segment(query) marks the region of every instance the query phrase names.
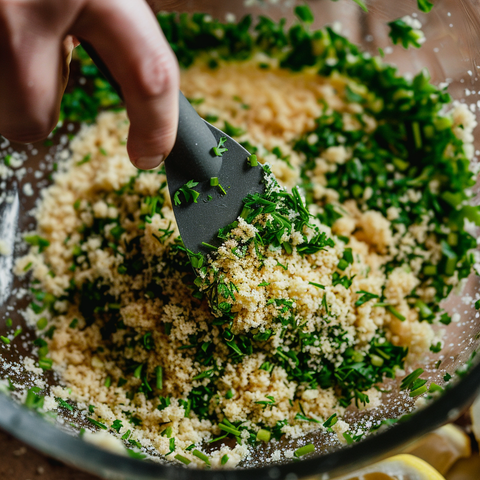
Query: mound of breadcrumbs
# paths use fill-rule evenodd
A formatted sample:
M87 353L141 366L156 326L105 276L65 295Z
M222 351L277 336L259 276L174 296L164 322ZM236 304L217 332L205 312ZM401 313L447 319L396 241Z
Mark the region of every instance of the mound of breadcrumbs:
M164 171L137 171L129 162L125 146L128 124L124 111L102 113L95 124L84 127L71 143L71 157L61 165L52 185L44 191L36 213L38 234L49 246L36 246L17 263L18 274L29 266L38 288L54 297L50 314L28 312L31 323L46 318L39 333L51 331L43 340L64 387L53 387L51 395L73 402L95 425L110 429L134 445L150 447L172 459L180 454L195 465L205 464L197 454L209 440L229 434L238 440L233 448L220 440L216 451L208 453L209 463L218 467L228 453L227 468L236 465L246 454L250 440L300 436L314 429L333 429L342 441L350 426L340 418L348 405L375 409L382 397L376 386L385 374L402 375L405 362L423 357L440 340L430 322L421 321L419 305L407 300L413 290L419 302L430 303L435 295L434 286L420 282L419 273L425 260L435 265L443 253L432 232L431 213L407 229L395 222L402 210L391 206L386 216L351 199L342 202L336 189L327 186L327 175L353 160L351 148L341 143L325 148L305 174L305 155L293 148L294 140L306 135L308 144L316 143L316 118L337 112L346 131L374 132L377 127L376 119L342 94L349 79L335 73L327 78L313 73L259 68L253 63L229 63L213 70L198 62L182 73L182 91L195 105L199 113L222 128L227 123L236 127L235 139L255 146L259 162L269 164L266 174L270 198L308 180L313 186L308 203L302 190L296 190L302 208L308 205L309 219L297 224L299 213L284 204L271 213L256 216L252 222L241 216L222 246L209 259L197 282L179 238ZM326 373L369 359L373 382L355 391ZM253 241L272 223L276 214L287 222L278 247ZM467 144L475 123L468 109L458 105L452 117ZM334 204L338 215L329 227L317 217L328 204ZM403 256L407 264L386 270L386 264ZM406 194L413 201L420 194L413 186ZM309 372L326 372L319 382ZM214 285L218 297L204 295ZM323 245L307 253L303 246L314 245ZM381 369L396 355L389 371ZM362 197L378 195L367 188Z

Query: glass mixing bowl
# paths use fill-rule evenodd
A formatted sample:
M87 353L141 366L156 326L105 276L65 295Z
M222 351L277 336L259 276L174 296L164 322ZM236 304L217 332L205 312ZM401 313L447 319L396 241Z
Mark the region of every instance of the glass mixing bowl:
M189 469L117 455L84 441L70 425L71 417L53 419L47 415L41 416L19 404L7 395L0 395L0 427L41 451L69 464L106 478L146 480L161 479L286 479L290 480L316 474L322 479L332 478L393 453L409 442L448 421L454 420L480 389L480 366L471 361L472 355L480 345L480 316L473 307L471 299L480 291L480 279L471 275L462 294L451 295L444 307L459 319L447 328L441 366L435 370L436 358L424 367L434 381L443 386L445 372L452 373L468 365L461 375L457 375L443 395L401 422L349 446L332 445L324 434L309 434L306 440L315 444L317 453L304 461L285 461L275 465L265 460L270 445L234 470L211 471ZM436 0L434 9L429 15L419 14L427 40L420 50L399 47L389 48L386 22L417 11L416 0L366 0L370 13L365 13L351 0L313 0L308 2L316 16L315 27L341 21L345 35L373 54L377 54L379 47L385 49L387 62L397 64L403 74L414 74L424 67L429 68L434 83L449 82L452 97L470 105L473 112L480 106L480 84L478 76L480 65L480 0ZM12 255L0 255L0 336L6 333L5 318L12 318L15 325L21 325L24 333L9 348L2 344L0 362L0 378L10 377L29 386L30 379L14 368L30 352L34 332L28 328L19 312L27 306L29 299L20 293L27 284L10 273L15 260L25 252L18 235L35 227L31 212L41 188L49 184L56 154L68 141L68 134L75 131L79 126L65 125L48 146L44 144L21 146L2 142L0 152L18 151L27 160L23 178L12 177L1 185L9 198L0 205L0 237L12 250ZM184 1L162 0L151 2L154 9L191 12L202 11L223 20L228 12L235 14L238 19L246 13L268 15L277 20L285 15L291 22L294 0L251 1L227 0ZM392 384L392 393L385 394L382 408L368 412L349 412L350 417L360 424L383 418L393 418L412 409L412 400ZM59 380L49 371L48 382L54 384ZM286 448L287 443L282 441L272 448ZM296 446L294 442L288 444L288 449ZM480 150L479 139L475 146Z

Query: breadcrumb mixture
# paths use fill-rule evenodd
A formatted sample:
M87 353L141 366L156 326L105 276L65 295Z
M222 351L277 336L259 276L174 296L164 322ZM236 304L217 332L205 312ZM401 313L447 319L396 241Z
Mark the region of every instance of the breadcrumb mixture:
M247 453L248 439L262 428L295 438L320 427L335 414L340 419L345 409L334 386L299 384L278 364L267 365L271 356L279 347L288 352L288 343L277 324L285 306L306 334L316 333L318 339L307 348L313 365L327 361L341 367L347 348L366 355L373 340L408 349L408 359L423 357L438 339L430 323L419 319L419 308L406 299L415 288L419 300L430 303L435 293L432 286L421 284L418 273L425 259L437 264L441 251L432 234L428 214L421 224L413 224L406 230L395 220L402 212L391 206L386 217L378 211L361 208L354 199L341 203L336 189L327 188L326 175L352 159L351 150L340 143L325 150L307 173L313 185L312 222L302 231L287 231L282 241L292 244L292 252L262 246L259 252L252 245L239 257L235 249L256 235L259 226L241 219L219 251L209 259L209 272L202 274L200 291L213 279L213 272L222 272L224 283L236 285L235 300L225 299L234 314L230 329L233 335L270 333L264 347L233 361L223 337L225 332L207 301L192 293L199 291L187 278L192 273L181 246L163 171L138 171L130 164L125 148L128 126L125 112L103 112L94 125L84 127L71 144L71 158L62 165L53 185L44 191L37 213L38 234L49 242L48 249L36 245L16 266L20 275L28 264L38 287L54 296L54 315L30 313L32 323L47 316L45 329L55 328L46 340L55 371L59 373L66 388L54 387L55 395L89 409L89 417L125 437L172 459L179 453L199 467L205 464L188 446L201 450L204 443L228 433L218 425L242 425L239 441L233 448L225 445L208 454L212 466L220 466L222 457L228 453L227 468L236 465ZM376 128L376 120L337 92L343 92L348 79L334 73L327 79L310 72L294 73L274 68L264 70L249 62L226 64L214 71L199 63L182 72L182 90L194 103L199 112L221 128L227 122L244 131L235 138L256 146L259 162L268 164L280 184L290 189L299 183L304 156L292 147L292 141L314 130L317 117L337 111L349 129L370 132ZM460 136L470 143L474 121L468 109L458 106L453 115ZM313 254L302 255L296 247L317 232L322 232L333 242ZM342 213L330 229L315 217L326 203L335 203ZM380 404L380 392L370 387L366 407L373 408ZM209 360L221 371L213 392L208 391L211 385ZM204 392L205 405L192 408L191 391ZM404 256L409 267L383 268L389 261ZM349 428L341 419L331 427L342 434ZM206 345L203 355L189 346L201 342ZM336 271L348 280L333 285ZM418 192L413 187L407 194L413 202ZM311 133L308 142L315 143L315 133ZM365 189L362 196L377 195ZM278 147L282 158L271 151Z

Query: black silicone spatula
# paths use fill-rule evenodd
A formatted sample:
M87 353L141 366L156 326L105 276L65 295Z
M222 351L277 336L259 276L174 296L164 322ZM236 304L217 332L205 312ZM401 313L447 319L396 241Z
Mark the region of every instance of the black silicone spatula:
M248 160L250 153L238 143L227 135L201 118L180 91L179 96L179 121L177 137L173 150L165 161L167 180L173 208L180 234L186 248L195 253L206 253L212 251L207 245L218 246L221 242L218 238L218 230L235 221L243 209L243 200L248 194L264 192L265 188L263 181L263 170L261 166L250 166ZM87 42L82 42L82 46L102 73L122 99L121 89L95 50ZM200 195L193 201L196 194L185 196L184 191L190 188ZM220 157L214 151L222 140L221 150L226 149Z

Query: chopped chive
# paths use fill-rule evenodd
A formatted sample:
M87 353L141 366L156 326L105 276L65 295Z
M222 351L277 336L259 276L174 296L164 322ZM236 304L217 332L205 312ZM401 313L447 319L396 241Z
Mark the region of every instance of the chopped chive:
M156 374L156 388L160 390L163 389L163 367L159 366L157 366L155 370Z
M258 441L269 442L271 437L271 432L267 430L264 429L260 429L258 432L256 437Z
M0 336L0 340L5 344L7 345L10 344L10 340L8 338L4 336Z
M78 166L82 165L90 161L92 156L90 152L89 154L85 155L82 159L75 164Z
M218 250L218 247L212 245L204 242L202 242L202 245L206 247L214 250Z
M423 143L422 142L422 138L419 123L417 122L413 122L412 124L412 128L414 139L415 146L417 150L422 148Z
M329 428L333 426L337 423L338 419L337 414L335 413L327 419L323 424L323 425L325 428Z
M204 378L208 378L212 375L214 370L213 369L209 369L209 370L204 371L197 375L192 378L192 380L199 380Z
M372 354L371 356L370 354L370 360L373 366L374 365L376 367L382 367L384 363L384 359L377 355Z
M111 386L111 377L109 376L107 376L105 380L104 385L107 389L108 388Z
M13 322L11 318L7 318L5 322L5 324L7 328L11 328L13 324Z
M140 452L136 451L132 449L126 448L127 453L129 457L142 460L143 459L147 457L146 455Z
M59 405L60 406L68 410L73 412L74 408L68 403L66 401L59 397L55 397L56 400Z
M49 370L52 368L53 360L50 358L40 358L38 364L39 367L45 370Z
M141 374L143 366L143 364L141 364L137 366L134 372L134 377L138 379L142 378L141 377Z
M294 454L296 458L306 455L315 451L315 446L312 444L308 444L295 450Z
M196 449L192 451L192 454L198 458L203 461L208 465L210 466L211 465L208 457L197 449Z
M443 387L442 387L437 384L433 382L432 382L429 387L429 393L442 392L444 391Z
M237 429L233 427L221 423L218 425L221 430L222 430L232 434L235 436L240 436L241 434L241 432Z
M27 394L25 400L24 405L29 408L36 409L42 408L44 403L44 395L40 395L41 388L37 387L31 387L27 392Z
M363 11L368 13L368 9L365 3L361 0L353 0L356 4L360 6L360 7Z
M94 425L102 429L107 430L108 430L108 427L104 424L90 417L87 417L87 420Z
M386 307L388 311L402 322L406 320L406 317L401 314L391 305L387 305Z
M400 386L400 390L402 390L409 389L420 376L424 373L424 369L420 368L418 368L408 375L403 379Z
M219 185L219 181L218 177L211 177L210 182L210 186L217 186Z
M226 454L222 456L221 461L221 465L225 465L228 462L229 458L227 454Z
M339 264L338 262L337 268L343 271L347 268L349 264L348 263L345 259L340 259Z
M427 390L427 386L423 385L425 386L423 386L411 391L409 395L411 397L416 397L426 392Z
M229 389L225 395L225 398L229 399L233 398L234 394L232 389Z
M256 155L254 154L253 154L248 158L248 162L250 166L250 167L254 167L258 166L258 160Z
M40 253L44 251L49 245L50 247L50 242L46 239L37 235L28 235L24 237L24 240L28 243L33 246L37 246L39 247L39 251Z
M176 454L174 458L182 463L186 465L188 465L192 462L189 459L179 454Z
M41 330L42 330L47 327L48 321L46 317L41 317L37 322L36 324L38 329Z
M309 282L309 285L311 285L324 290L325 288L325 286L318 283L313 282Z
M17 327L17 328L14 333L14 338L15 338L21 334L22 332L23 331L21 327Z

